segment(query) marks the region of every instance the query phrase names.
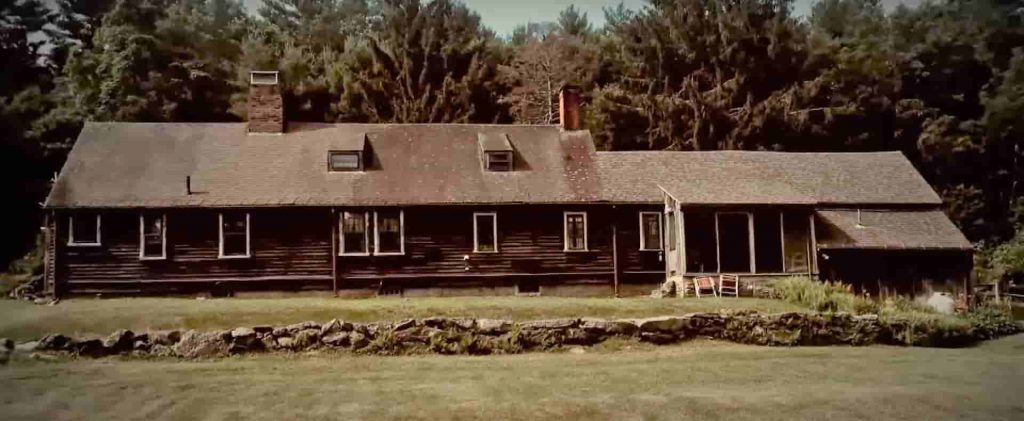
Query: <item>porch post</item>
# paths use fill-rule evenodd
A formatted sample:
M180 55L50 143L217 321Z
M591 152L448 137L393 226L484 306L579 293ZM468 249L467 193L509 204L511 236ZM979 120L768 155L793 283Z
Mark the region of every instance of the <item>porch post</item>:
M678 228L677 245L677 249L679 253L680 262L679 263L681 274L682 275L688 272L685 246L686 242L685 237L685 219L680 205L676 202L676 219Z
M808 270L810 275L814 275L817 271L817 252L816 243L815 222L814 213L812 209L812 213L809 215L810 237L810 252L811 256L810 263Z
M612 207L612 216L613 220L611 225L612 235L611 240L612 238L613 268L613 282L614 298L619 298L619 273L620 272L618 251L617 246L618 245L617 238L617 227L615 222L617 214L614 204Z
M751 274L757 273L756 272L755 245L754 221L754 217L752 212L747 213L748 219L748 246L750 258L750 270Z
M331 232L331 259L332 281L332 288L334 294L337 298L338 292L337 265L338 245L338 219L336 209L331 208L330 217L331 220L329 224Z

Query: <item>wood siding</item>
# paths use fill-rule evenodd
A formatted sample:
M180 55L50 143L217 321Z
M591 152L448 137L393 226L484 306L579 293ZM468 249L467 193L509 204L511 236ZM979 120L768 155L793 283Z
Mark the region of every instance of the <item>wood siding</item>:
M60 212L57 219L60 256L57 260L57 274L63 292L73 293L112 292L141 292L158 287L145 285L194 281L242 281L247 279L280 280L321 280L329 286L331 273L330 212L326 209L252 209L251 214L251 257L239 259L218 259L218 210L166 210L167 234L167 257L162 260L140 260L139 255L139 211L102 211L101 245L92 247L67 246L68 213Z
M67 246L68 211L56 212L56 276L60 293L157 293L167 291L204 291L220 281L234 283L226 289L248 289L259 283L270 289L316 288L331 289L335 270L338 289L375 287L384 281L409 286L450 286L511 285L526 276L548 285L566 282L611 284L614 277L612 225L617 229L620 283L657 282L663 275L664 267L662 251L639 251L639 211L660 211L660 206L590 206L522 205L512 206L404 207L405 255L392 256L336 256L337 215L344 210L372 211L389 208L337 208L334 214L330 208L250 209L250 258L228 259L218 258L218 209L193 210L171 209L162 211L166 214L167 256L162 260L139 259L139 210L102 210L101 246L87 247ZM473 253L473 213L490 211L497 214L497 253ZM587 251L565 252L563 214L566 210L587 212Z
M600 274L610 276L612 268L611 234L609 228L612 216L605 207L515 206L498 207L426 207L405 209L405 256L338 256L339 286L346 287L346 280L386 277L411 277L424 276L471 277L523 274ZM498 248L497 253L473 253L473 212L493 212L497 214ZM568 252L564 250L563 211L587 211L588 231L588 251Z

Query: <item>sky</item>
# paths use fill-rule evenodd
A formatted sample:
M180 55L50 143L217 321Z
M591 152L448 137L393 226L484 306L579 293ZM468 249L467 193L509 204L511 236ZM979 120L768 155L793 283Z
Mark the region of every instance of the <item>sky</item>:
M637 9L647 2L644 0L463 0L467 5L481 16L482 22L500 36L510 35L515 26L531 22L542 22L556 20L559 12L572 4L586 14L593 27L601 27L604 23L603 7L613 7L622 2L627 8ZM794 13L798 16L805 16L809 14L811 6L815 0L794 0ZM911 6L916 5L922 0L882 0L888 11L901 3ZM252 12L257 9L262 0L242 0Z

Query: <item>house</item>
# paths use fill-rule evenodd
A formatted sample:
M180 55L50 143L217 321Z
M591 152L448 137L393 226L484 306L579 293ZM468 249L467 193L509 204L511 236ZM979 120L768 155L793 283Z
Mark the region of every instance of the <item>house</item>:
M46 201L46 288L54 294L150 294L229 293L266 290L320 290L344 296L484 294L517 294L621 296L645 294L667 279L707 274L740 273L748 283L797 273L856 282L863 288L919 292L923 289L962 288L971 269L971 245L939 209L940 200L901 153L655 152L597 152L588 131L579 129L578 93L564 89L561 102L561 125L423 124L340 124L285 122L276 72L253 72L247 123L86 123Z

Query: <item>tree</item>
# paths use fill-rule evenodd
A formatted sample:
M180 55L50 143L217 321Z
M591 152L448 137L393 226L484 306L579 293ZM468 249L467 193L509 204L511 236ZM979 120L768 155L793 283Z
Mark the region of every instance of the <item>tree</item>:
M531 27L524 27L513 34L514 55L510 64L498 66L503 81L511 90L500 99L500 103L509 105L511 114L516 122L527 124L554 124L559 122L558 105L560 89L566 85L573 85L581 88L585 95L593 90L600 73L599 49L589 38L590 30L585 15L580 16L572 5L560 14L559 24L535 24Z
M493 34L480 25L480 18L463 5L447 0L437 0L424 4L417 0L385 0L380 2L379 19L367 38L346 54L344 67L333 76L342 93L336 107L340 119L351 121L386 122L494 122L504 120L507 112L497 102L503 90L497 80L497 72L500 56Z
M814 63L805 30L788 16L789 1L745 0L724 3L710 0L678 0L674 1L655 1L638 13L626 13L620 9L607 10L609 39L618 45L606 66L620 73L595 93L594 105L589 109L587 120L598 141L606 148L697 149L738 148L744 146L735 135L734 115L745 108L749 109L774 93L815 75ZM640 129L621 125L620 120L635 122L646 121Z
M4 192L4 217L0 224L0 232L3 232L4 241L0 242L0 264L6 265L10 260L24 255L38 231L38 202L45 195L50 166L45 164L41 148L29 135L32 121L44 113L49 105L45 96L52 85L52 74L43 64L42 40L32 41L29 36L40 35L52 19L51 13L40 1L34 0L0 1L0 62L4 63L4 71L0 73L0 191Z

